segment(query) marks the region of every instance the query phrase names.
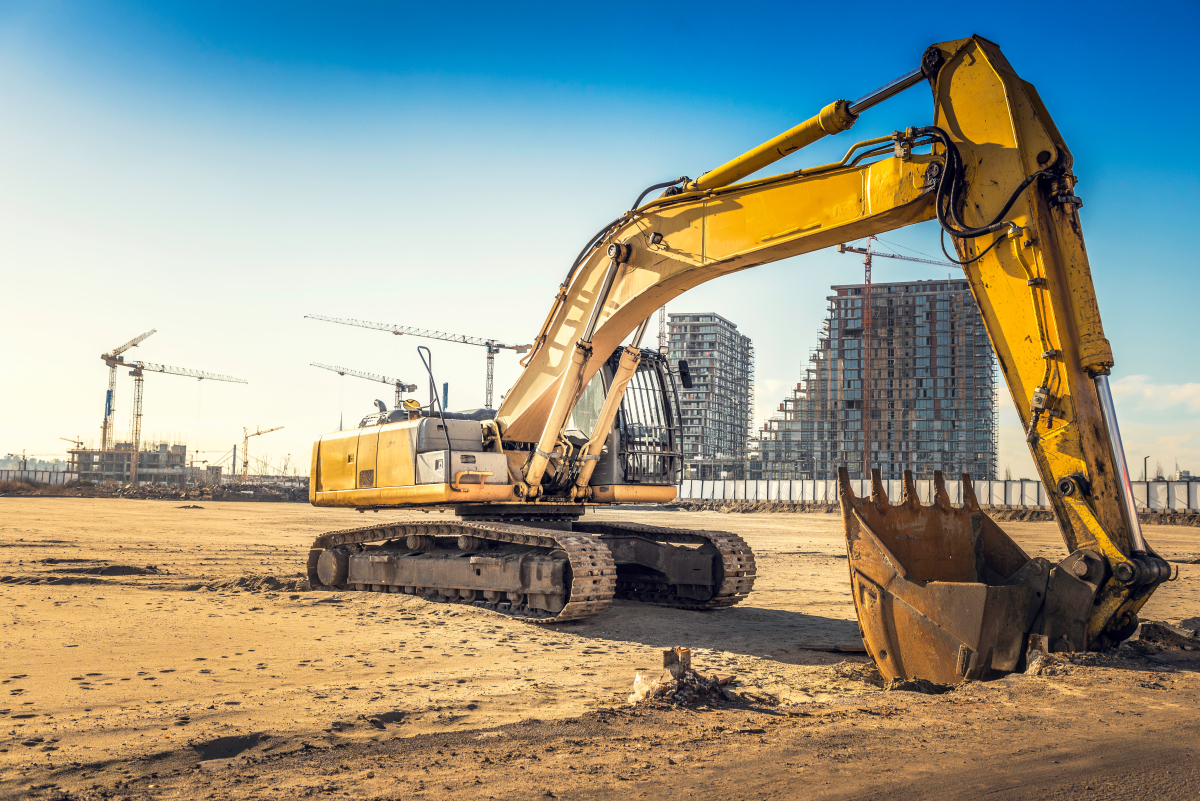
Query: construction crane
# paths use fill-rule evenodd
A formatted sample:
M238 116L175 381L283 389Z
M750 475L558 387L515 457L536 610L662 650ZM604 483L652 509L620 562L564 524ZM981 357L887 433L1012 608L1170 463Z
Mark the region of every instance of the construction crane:
M112 439L113 423L115 415L115 392L117 367L126 365L120 357L125 351L138 345L148 337L156 333L156 329L151 329L107 353L101 355L102 359L109 368L108 388L106 393L105 412L101 432L101 451L109 451L113 443Z
M138 479L137 466L140 449L140 439L143 408L143 381L145 371L195 378L199 380L211 380L245 384L249 383L243 379L195 370L139 361L135 362L128 362L118 359L114 361L119 365L132 368L129 373L134 379L134 399L131 435L130 482L135 485Z
M872 256L883 257L952 268L961 268L961 266L948 261L927 259L873 250L871 244L877 238L873 236L868 238L867 248L857 248L843 244L838 245L838 253L852 253L861 254L868 258Z
M84 441L78 436L74 438L64 438L60 437L59 439L71 443L73 447L68 452L69 457L68 462L68 472L77 472L78 468L78 451L84 447Z
M863 340L865 376L863 385L865 392L862 420L864 436L863 461L863 476L871 476L871 462L872 428L871 413L874 403L872 398L873 386L872 370L873 352L872 342L873 320L871 301L872 273L872 259L876 256L941 266L950 267L961 267L950 262L919 258L898 254L875 251L872 247L877 238L869 235L866 248L857 248L843 244L838 245L838 253L856 253L864 256L863 319Z
M351 319L336 318L318 315L305 315L306 319L313 319L366 328L388 331L396 335L408 335L444 341L481 346L487 348L487 370L485 394L485 408L492 408L493 391L494 359L495 354L504 349L512 350L519 354L523 354L529 351L532 345L509 345L500 343L493 339L466 336L425 329Z
M393 385L395 389L395 407L400 409L403 399L403 393L417 391L417 385L407 384L400 380L380 375L352 370L347 368L332 366L314 362L311 366L335 372L341 375L348 375L372 381Z
M256 427L256 432L249 432L249 429L244 427L243 452L243 458L241 475L240 480L242 484L246 483L248 478L249 464L248 443L250 438L273 432L274 431L280 430L284 427L282 426L272 428L263 430Z

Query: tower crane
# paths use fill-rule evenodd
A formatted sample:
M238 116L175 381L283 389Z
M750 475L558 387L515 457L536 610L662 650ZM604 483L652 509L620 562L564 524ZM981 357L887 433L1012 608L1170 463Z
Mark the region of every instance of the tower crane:
M136 485L138 479L137 472L137 465L140 448L140 439L143 408L143 383L145 371L195 378L199 380L211 380L235 383L248 384L246 380L229 376L210 373L196 370L146 362L125 362L119 358L112 361L118 365L132 368L129 373L134 379L134 399L131 438L132 453L130 460L130 482Z
M126 365L120 357L125 351L138 345L148 337L156 333L156 329L151 329L123 344L100 356L109 368L108 388L106 393L105 412L101 432L101 451L108 451L112 445L113 422L115 415L115 399L116 377L117 367Z
M244 484L248 478L249 463L248 446L249 438L258 436L282 429L282 426L272 428L263 430L257 427L255 432L249 432L249 429L244 427L243 452L243 461L240 481Z
M76 436L75 438L58 438L63 441L66 441L72 444L73 448L68 451L69 458L68 461L68 472L77 472L78 468L78 451L84 447L84 442L81 437Z
M961 265L946 261L919 258L900 254L877 251L872 249L871 242L877 238L871 235L868 239L868 248L857 248L843 244L837 245L839 253L851 253L862 254L868 259L873 256L883 257L952 268L961 268Z
M487 372L485 392L485 408L492 408L493 391L494 359L495 354L504 349L513 350L520 354L528 352L532 345L513 345L503 344L493 339L466 336L426 329L350 319L336 318L319 315L305 315L306 319L313 319L378 330L388 331L396 335L408 335L444 341L481 346L487 348Z
M873 322L871 299L872 275L872 259L876 256L941 266L950 267L962 267L950 262L919 258L898 254L875 251L872 246L877 237L869 235L866 248L858 248L842 244L838 245L838 253L855 253L864 255L863 323L863 341L865 357L864 409L862 418L864 437L863 460L863 476L871 475L871 460L872 428L871 413L874 403L872 396L873 388L872 365L873 348L872 344Z
M407 384L400 380L380 375L352 370L347 368L332 366L314 362L311 366L335 372L341 375L348 375L372 381L393 385L395 389L395 407L400 409L403 399L403 393L417 391L417 385Z

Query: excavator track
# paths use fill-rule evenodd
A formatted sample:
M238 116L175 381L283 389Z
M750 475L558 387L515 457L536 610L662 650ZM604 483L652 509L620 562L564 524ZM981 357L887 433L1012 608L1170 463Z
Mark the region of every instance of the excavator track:
M315 539L309 554L307 571L311 589L333 591L411 592L412 588L385 584L353 584L327 585L320 579L318 567L322 554L335 548L351 548L375 543L406 542L410 538L465 537L502 546L527 546L565 555L570 567L570 586L567 602L557 614L506 602L494 603L470 597L479 594L466 587L419 587L427 599L471 603L535 623L556 623L595 617L609 607L616 588L616 567L609 549L597 538L585 533L552 530L495 522L456 521L444 523L404 523L370 526L326 533Z
M600 522L577 522L573 527L575 531L596 535L602 541L618 537L638 537L652 542L689 545L709 546L717 552L720 567L714 576L717 584L715 594L706 601L682 597L666 580L657 580L644 576L623 576L618 573L615 592L618 598L683 609L700 610L734 606L749 595L756 579L756 563L752 549L741 537L731 532L715 531L701 531L644 525L632 522Z

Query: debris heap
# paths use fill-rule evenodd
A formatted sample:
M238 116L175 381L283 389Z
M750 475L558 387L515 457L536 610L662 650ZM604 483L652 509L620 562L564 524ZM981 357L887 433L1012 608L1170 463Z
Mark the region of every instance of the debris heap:
M676 647L663 652L663 672L657 679L650 679L636 673L633 690L627 701L634 705L653 702L692 707L733 700L723 687L732 680L731 676L706 676L695 671L691 665L691 649Z

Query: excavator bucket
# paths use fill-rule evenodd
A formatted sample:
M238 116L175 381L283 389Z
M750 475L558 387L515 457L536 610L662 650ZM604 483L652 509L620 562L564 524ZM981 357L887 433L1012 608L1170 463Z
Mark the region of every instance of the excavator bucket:
M921 505L910 470L904 473L902 502L893 506L886 497L878 469L873 471L871 498L856 498L845 468L839 469L839 496L845 527L852 592L864 643L884 677L894 679L922 679L941 684L955 684L996 671L1017 670L1025 653L1028 634L1042 608L1051 566L1044 558L1031 559L979 507L968 476L963 476L963 507L953 508L940 471L935 473L933 505Z

